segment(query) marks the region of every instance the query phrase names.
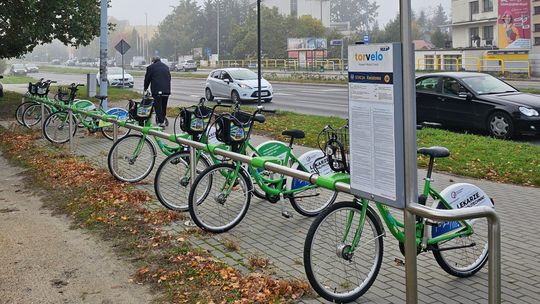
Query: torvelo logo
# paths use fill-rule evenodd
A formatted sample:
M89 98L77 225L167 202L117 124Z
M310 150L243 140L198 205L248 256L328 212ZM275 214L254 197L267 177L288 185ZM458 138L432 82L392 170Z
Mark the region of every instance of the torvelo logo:
M382 54L390 49L390 47L388 46L383 46L385 47L380 47L380 49L379 50L374 52L375 53L359 53L355 54L355 60L358 61L383 61L384 59L384 54Z

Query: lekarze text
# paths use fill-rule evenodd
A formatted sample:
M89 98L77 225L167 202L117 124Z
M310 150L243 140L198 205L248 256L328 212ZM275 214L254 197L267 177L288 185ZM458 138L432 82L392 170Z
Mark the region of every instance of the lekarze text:
M483 197L485 196L480 197L480 194L477 192L470 196L465 200L464 200L457 205L458 208L468 207L472 207L476 205L485 198Z

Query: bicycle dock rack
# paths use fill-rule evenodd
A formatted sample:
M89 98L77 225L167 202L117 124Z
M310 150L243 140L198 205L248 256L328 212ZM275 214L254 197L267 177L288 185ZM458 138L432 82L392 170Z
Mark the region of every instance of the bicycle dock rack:
M405 219L405 225L412 220L413 228L417 216L437 221L450 221L480 218L487 218L488 222L488 299L489 304L501 304L501 271L500 220L494 209L487 207L474 207L450 210L435 209L411 202L404 211ZM416 246L415 242L406 242L405 252L406 262L411 264L406 270L407 303L417 303L417 291ZM206 150L207 146L201 143L182 138L164 132L148 129L147 134L168 140L176 140L178 143L190 147L191 182L196 178L196 150ZM315 184L321 176L293 169L269 162L264 163L264 169L280 174L299 179ZM114 124L113 135L114 140L118 139L118 126L141 132L145 129L140 126L118 121L109 117L86 112L66 106L64 106L69 111L102 120ZM216 148L213 152L218 155L248 164L252 163L253 158L248 156ZM338 182L335 186L337 191L351 194L350 185ZM406 229L406 238L415 239L415 229ZM72 140L71 133L70 131L70 140Z

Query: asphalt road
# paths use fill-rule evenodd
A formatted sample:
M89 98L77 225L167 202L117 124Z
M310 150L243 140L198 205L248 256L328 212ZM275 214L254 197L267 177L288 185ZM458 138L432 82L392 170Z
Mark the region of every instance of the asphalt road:
M269 109L284 109L301 113L346 117L348 114L348 104L347 97L348 91L345 86L319 85L306 85L273 83L275 97L272 103L265 105ZM172 94L170 100L170 105L179 105L188 102L192 103L198 101L200 97L204 96L205 83L205 79L182 79L172 78ZM55 80L61 83L68 84L73 82L86 83L86 76L74 74L37 73L32 75L36 78L42 78ZM142 92L143 88L143 77L134 76L135 85L133 89Z
M307 114L314 114L328 116L334 116L347 117L348 113L348 90L346 86L332 85L298 84L282 83L277 83L273 82L274 92L274 99L271 104L265 105L269 109L282 109L295 112ZM172 95L170 99L171 106L197 102L200 97L204 96L205 83L205 79L183 79L173 78L172 83ZM69 74L39 73L33 75L37 78L53 79L59 82L68 84L73 82L86 83L86 75ZM540 88L540 82L524 81L509 82L519 88ZM136 76L134 90L142 92L143 86L143 77Z

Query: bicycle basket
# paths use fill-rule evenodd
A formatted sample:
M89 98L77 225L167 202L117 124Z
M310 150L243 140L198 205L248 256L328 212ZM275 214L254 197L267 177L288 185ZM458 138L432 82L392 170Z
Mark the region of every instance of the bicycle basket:
M45 85L37 86L37 95L42 96L44 96L48 94L49 92L49 85L47 84L43 84Z
M195 106L197 107L182 108L180 114L180 126L181 130L190 134L198 134L203 133L207 126L209 122L210 116L212 112L212 108L204 106Z
M137 107L136 115L138 119L146 119L150 117L151 117L153 109L154 102L153 98L149 96L145 96Z
M69 102L71 98L70 97L70 93L63 87L59 87L58 90L56 97L57 100L65 103Z
M145 125L146 121L152 116L153 110L154 99L149 96L144 96L141 102L137 102L132 100L129 101L128 108L129 118L138 121L141 126Z
M28 92L32 95L37 95L38 87L37 85L30 83L29 82L28 88Z
M216 136L218 140L226 144L231 145L236 144L236 145L240 144L247 139L251 123L252 115L251 113L243 112L238 111L233 113L219 116L216 120Z
M348 124L340 128L336 129L330 127L326 127L319 136L319 146L328 159L328 163L331 169L336 172L343 172L350 173L350 166L349 162L350 158L349 131Z

